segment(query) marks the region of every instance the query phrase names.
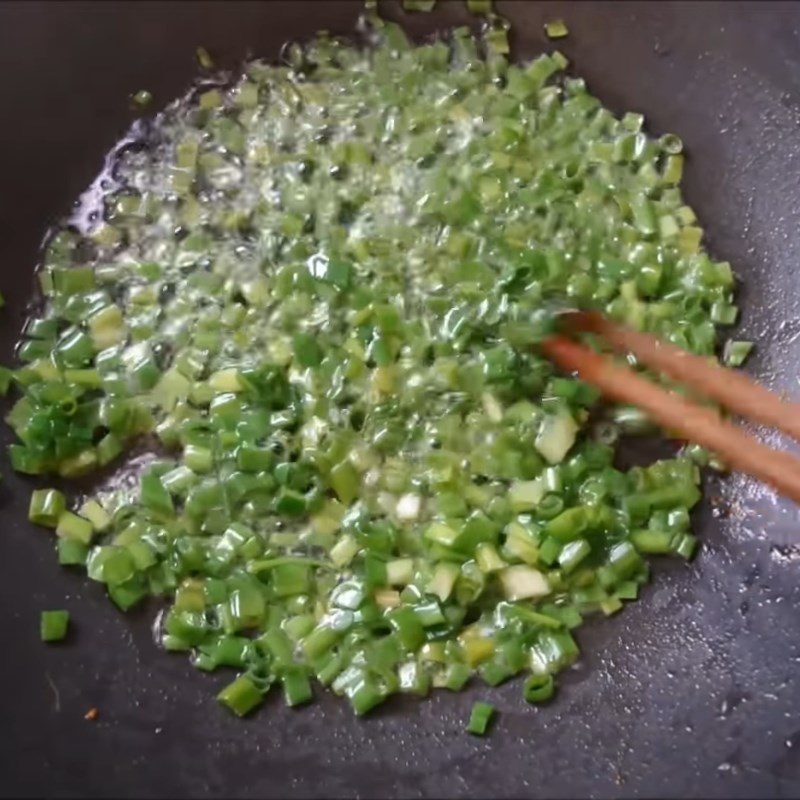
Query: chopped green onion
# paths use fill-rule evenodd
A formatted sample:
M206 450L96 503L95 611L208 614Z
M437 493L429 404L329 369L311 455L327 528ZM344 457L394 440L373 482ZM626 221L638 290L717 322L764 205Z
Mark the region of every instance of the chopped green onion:
M469 12L474 14L489 15L492 11L492 0L466 0Z
M58 560L60 565L67 566L85 566L89 552L89 546L81 542L69 539L58 539L57 544Z
M294 669L283 675L282 680L285 699L288 706L295 706L309 702L312 699L313 695L310 683L307 677L302 670Z
M220 701L240 716L254 709L274 682L292 707L312 700L312 677L365 714L395 693L428 694L432 686L458 691L476 674L493 686L525 671L525 699L538 703L553 694L553 676L578 658L572 632L592 615L618 613L647 580L652 555L692 557L696 547L689 511L700 497L698 464L718 463L695 447L645 467L617 468L614 449L620 436L655 430L638 409L600 405L598 392L574 377L556 374L536 345L557 328L556 306L590 307L709 359L716 355L716 327L737 321L734 270L705 253L701 223L682 199L683 143L672 133L652 139L640 113L611 114L578 78L560 76L569 60L557 51L523 64L509 62L509 27L486 0L468 0L469 11L487 16L479 39L465 27L420 46L371 10L375 46L365 51L326 35L286 47L279 65L254 60L223 86L209 81L150 121L159 146L146 156L124 147L113 186L101 186L103 214L85 230L62 225L46 243L39 279L44 303L24 328L15 368L0 368L0 393L13 387L11 465L20 472L72 480L130 459L126 480L105 481L74 506L56 489L36 489L28 506L30 521L55 529L58 562L83 568L123 611L154 595L167 604L158 637L166 650L185 653L203 671L232 667L242 674L220 692ZM740 364L750 346L733 340L722 352L725 364ZM563 21L545 26L551 39L568 35ZM196 54L204 71L215 66L201 47ZM430 10L431 0L415 0L405 10Z
M495 713L494 707L486 702L478 701L472 707L467 727L467 731L474 735L481 736L485 735L491 720Z
M524 565L516 565L505 568L498 573L506 599L514 600L543 597L550 593L551 589L545 576L534 568Z
M676 134L666 133L659 139L659 143L665 152L674 155L681 153L683 149L683 142Z
M263 702L263 693L247 675L241 675L221 690L217 696L218 701L227 707L236 715L240 717L244 716Z
M742 340L728 340L725 344L723 352L723 359L726 366L733 367L738 367L742 365L749 355L753 347L753 342Z
M202 69L209 70L214 67L214 62L208 51L203 46L198 46L196 49L196 57L199 65Z
M69 612L64 610L41 611L40 626L40 633L42 642L53 642L63 640L66 636L69 623Z
M559 19L545 23L544 27L546 35L550 39L557 39L566 37L569 32L567 25L563 20Z
M63 511L59 516L56 527L56 534L61 538L69 539L87 545L91 542L94 534L94 527L90 521L71 512L67 511Z
M524 699L530 703L541 703L551 699L555 691L554 677L550 674L532 674L526 680L524 684L523 693Z
M138 91L133 95L132 100L134 105L140 108L145 108L150 105L153 99L152 93L147 90L143 89Z
M65 509L66 502L64 496L60 491L53 489L34 490L31 495L28 516L29 520L36 524L56 529L60 518Z
M535 447L545 458L551 464L556 464L561 462L574 443L578 429L577 425L571 415L566 412L561 412L554 415L545 415L538 434L535 440Z

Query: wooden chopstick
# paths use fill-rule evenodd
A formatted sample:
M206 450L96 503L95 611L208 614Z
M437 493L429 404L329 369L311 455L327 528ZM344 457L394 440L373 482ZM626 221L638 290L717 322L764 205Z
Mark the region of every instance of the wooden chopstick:
M630 352L643 364L678 380L708 397L717 401L729 410L750 420L774 427L800 441L800 404L786 401L753 381L743 373L713 363L707 359L690 353L672 344L661 340L652 335L621 326L598 313L577 311L564 313L560 318L569 330L595 333L601 336L616 351L622 353Z
M611 399L635 405L646 411L651 418L667 429L675 431L688 440L699 444L718 454L732 467L767 483L800 504L800 460L788 453L773 450L763 445L734 424L724 420L712 410L698 406L678 395L670 393L625 367L616 364L609 359L563 336L557 335L548 338L541 345L542 351L563 369L576 372L581 379L595 386Z

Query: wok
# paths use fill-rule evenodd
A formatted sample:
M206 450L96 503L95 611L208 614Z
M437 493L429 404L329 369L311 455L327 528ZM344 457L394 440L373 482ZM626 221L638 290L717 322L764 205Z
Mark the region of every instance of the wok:
M705 500L695 517L704 548L694 563L660 563L641 601L578 632L583 661L564 676L556 702L536 710L523 703L519 680L492 690L477 684L460 696L439 691L426 701L398 697L365 720L356 720L345 703L325 692L311 709L289 710L276 695L252 719L237 721L216 706L212 694L224 678L197 673L185 659L156 650L148 627L154 608L123 616L88 579L57 567L49 537L26 522L26 503L34 481L12 474L3 460L0 494L0 605L2 616L0 791L6 796L177 797L617 796L779 797L800 794L800 528L797 508L743 477L709 478ZM614 110L644 111L649 131L680 133L690 154L684 191L707 228L707 244L716 257L730 260L741 278L742 335L759 343L747 369L770 387L796 394L800 344L800 5L772 3L500 3L497 9L512 19L515 56L527 58L547 48L541 23L562 16L572 32L559 46L602 101ZM142 87L154 91L157 108L184 91L195 74L194 48L201 43L229 67L249 53L276 58L282 42L325 28L341 34L352 31L361 1L228 3L128 2L8 2L0 5L0 109L0 287L9 303L0 317L0 357L9 362L31 292L41 236L100 171L104 155L133 119L126 96ZM384 11L418 37L452 24L474 22L460 2L444 2L430 15L406 15L391 2ZM73 612L74 632L65 645L46 647L38 641L38 611L62 607ZM492 700L502 712L490 737L476 740L463 732L470 705L478 697ZM100 710L96 722L83 719L90 706Z

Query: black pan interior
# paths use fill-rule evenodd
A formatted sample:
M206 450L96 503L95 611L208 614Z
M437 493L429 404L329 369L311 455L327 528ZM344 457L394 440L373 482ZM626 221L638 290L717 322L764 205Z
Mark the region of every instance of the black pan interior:
M642 601L579 632L585 658L564 680L557 702L537 710L524 706L518 681L492 690L477 686L462 695L438 693L426 702L398 698L366 720L357 721L343 702L326 694L310 709L290 711L276 695L255 718L237 722L215 706L212 693L224 678L199 674L183 659L156 650L147 627L153 611L123 616L86 579L58 568L47 536L26 523L26 503L33 482L10 473L3 459L0 493L0 607L2 615L0 793L6 796L254 797L391 796L595 797L660 796L711 797L797 796L800 792L800 528L797 509L745 478L712 479L696 523L705 547L694 564L660 564ZM680 133L690 153L684 190L706 228L711 252L732 262L742 281L743 318L739 334L759 343L748 370L771 387L799 394L800 332L800 5L772 3L610 3L497 2L513 23L515 54L526 58L547 48L541 23L562 16L572 31L560 47L596 94L615 111L642 110L653 133ZM142 87L154 91L158 107L184 91L195 73L194 50L201 43L229 67L249 53L275 58L283 41L326 28L341 34L352 30L361 2L289 0L264 3L228 2L5 2L0 7L0 287L9 304L0 316L0 355L8 363L24 316L41 236L98 173L106 152L133 120L126 96ZM405 21L415 37L470 18L461 2L442 2L432 15L406 15L389 2L385 14ZM74 636L62 647L45 647L37 641L40 609L68 607L75 621ZM490 699L502 712L489 738L473 739L462 730L472 701ZM83 720L89 707L99 708L98 721ZM769 444L788 444L765 432Z

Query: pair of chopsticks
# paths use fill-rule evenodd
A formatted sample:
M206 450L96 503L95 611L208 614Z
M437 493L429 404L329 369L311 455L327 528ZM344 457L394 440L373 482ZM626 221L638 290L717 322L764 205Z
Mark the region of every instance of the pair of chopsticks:
M768 484L800 504L800 460L788 453L770 449L713 410L703 407L656 385L627 367L622 366L561 334L546 338L541 345L543 353L564 370L576 373L583 381L596 387L608 398L639 407L664 428L705 447L722 458L730 466ZM744 374L718 365L650 335L621 326L596 312L569 311L559 315L560 329L570 333L591 333L597 335L618 353L634 355L638 362L683 383L697 394L716 401L730 411L752 421L776 428L800 441L800 404L788 402L755 383Z

